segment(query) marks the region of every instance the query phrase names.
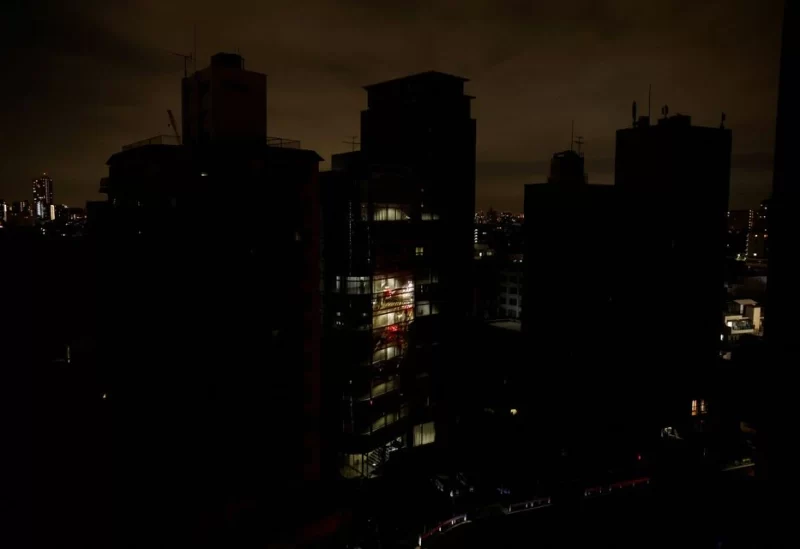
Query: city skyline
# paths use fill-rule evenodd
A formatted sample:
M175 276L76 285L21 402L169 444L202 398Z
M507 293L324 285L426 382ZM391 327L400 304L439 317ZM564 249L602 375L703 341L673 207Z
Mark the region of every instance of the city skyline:
M312 6L316 19L301 18L298 6L282 5L217 14L210 5L196 2L191 21L174 16L187 11L165 6L104 7L104 21L126 20L128 27L111 29L97 19L94 2L66 12L60 8L39 10L34 3L18 8L4 37L16 54L8 76L26 85L1 91L6 120L18 130L4 145L9 157L0 170L0 196L10 201L26 196L31 175L47 171L58 179L61 202L79 205L98 198L97 187L109 155L124 144L169 131L166 109L177 111L181 91L175 81L183 72L183 61L168 51L190 52L193 26L197 24L199 64L216 50L241 51L249 69L267 73L270 92L268 108L269 133L298 139L326 159L321 169L329 169L332 154L346 148L346 136L358 133L357 123L346 114L360 108L365 96L362 85L436 68L470 78L470 92L481 98L474 111L479 127L477 174L477 208L521 211L523 184L544 182L551 153L568 146L571 120L586 142L586 167L594 184L613 182L614 130L628 124L631 100L646 110L648 84L653 84L653 114L666 102L672 112L688 113L699 125L718 125L721 111L728 113L728 126L735 131L730 209L755 208L770 192L781 4L773 1L756 6L696 6L686 2L635 9L623 2L530 8L505 3L496 10L485 4L460 5L458 14L440 6L395 8L374 6L357 11L326 3ZM15 19L36 21L42 30L35 41ZM406 34L419 40L400 40ZM378 27L389 19L394 25Z

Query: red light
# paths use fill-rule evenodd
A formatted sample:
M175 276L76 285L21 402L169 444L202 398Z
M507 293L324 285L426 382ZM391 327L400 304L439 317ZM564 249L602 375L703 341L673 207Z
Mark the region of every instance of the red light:
M388 331L393 332L397 332L399 329L400 328L396 325L391 325L388 327Z
M637 460L641 461L642 460L642 456L641 454L637 454Z

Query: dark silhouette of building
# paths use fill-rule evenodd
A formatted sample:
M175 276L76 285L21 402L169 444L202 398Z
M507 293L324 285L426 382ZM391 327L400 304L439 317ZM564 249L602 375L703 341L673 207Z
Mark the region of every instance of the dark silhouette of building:
M40 177L33 180L33 205L34 215L40 219L50 219L50 206L54 204L54 191L52 178L45 173Z
M575 433L585 428L599 432L606 426L600 416L616 404L598 387L606 387L609 373L596 367L610 358L608 347L618 330L611 307L616 281L618 238L615 187L589 184L584 171L584 157L575 150L554 154L548 183L525 185L525 227L523 331L530 346L530 366L538 372L537 382L549 387L547 391L537 392L542 414L557 410L568 400L570 405L552 415L554 423L564 422L564 430ZM594 410L595 422L588 422L581 410Z
M759 433L765 459L759 465L759 473L770 482L770 510L776 519L765 525L765 533L773 533L775 540L786 539L792 535L784 520L786 498L796 491L797 481L793 456L794 441L791 434L797 423L797 413L793 403L793 392L784 373L787 365L797 363L798 349L795 340L795 324L793 310L797 294L797 260L795 256L800 237L796 215L800 202L794 155L798 149L797 127L800 122L800 112L798 104L798 80L795 73L798 63L798 2L786 1L784 7L773 182L767 222L769 231L769 267L765 321L765 335L768 345L768 370L762 372L759 390ZM756 367L762 367L761 361L754 360L750 364Z
M326 372L334 372L331 408L338 424L331 426L332 436L339 441L339 472L346 476L375 476L390 454L397 449L425 445L442 436L437 394L446 377L445 363L458 362L457 328L471 308L472 221L474 214L475 176L475 123L470 114L470 97L464 94L465 79L434 71L367 86L368 109L361 113L361 151L334 155L331 171L323 174L323 269Z
M211 57L211 66L184 78L182 82L182 137L184 144L192 145L233 143L237 144L252 143L263 145L266 141L266 96L267 92L266 75L244 70L244 60L239 54L219 53Z
M101 329L98 340L98 357L113 379L109 395L114 407L115 470L121 470L120 486L114 489L127 502L114 516L124 522L135 508L148 508L148 536L162 527L182 541L209 516L209 521L235 520L239 532L247 516L269 517L283 524L269 533L273 535L312 515L314 496L303 502L304 513L295 511L306 493L302 482L320 479L320 339L318 154L295 147L266 145L265 76L242 70L239 56L218 53L209 68L183 79L185 145L169 145L148 140L110 156L108 176L100 184L109 201L89 204L89 231L98 254ZM229 197L252 205L252 211L218 217L209 214L215 204ZM224 530L211 523L202 538L208 540ZM193 118L197 100L210 108Z
M620 198L620 240L625 247L620 253L618 286L621 290L617 298L619 330L624 331L625 345L621 347L623 362L657 393L648 403L663 411L663 421L680 414L689 404L692 380L717 361L721 332L720 312L725 307L724 268L731 155L731 131L727 129L692 126L690 116L676 115L662 118L654 126L644 117L632 128L618 130L616 138L615 186Z

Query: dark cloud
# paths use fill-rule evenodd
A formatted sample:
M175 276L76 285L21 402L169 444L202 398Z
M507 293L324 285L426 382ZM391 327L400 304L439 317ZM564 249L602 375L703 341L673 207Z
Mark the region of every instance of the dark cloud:
M478 206L520 210L523 183L545 178L550 155L569 146L570 120L586 141L587 170L593 182L613 181L614 130L629 123L630 103L635 98L643 110L649 83L653 86L653 111L669 102L671 111L692 113L696 123L716 125L723 109L734 132L735 156L748 161L732 171L732 206L750 206L769 192L770 166L766 156L773 148L781 1L590 1L558 2L452 0L392 2L362 1L229 2L140 0L124 3L89 1L8 1L0 24L1 68L7 79L0 93L4 130L0 142L6 156L0 167L0 196L10 200L28 197L30 177L46 168L55 176L59 200L76 203L96 196L97 181L105 172L104 160L125 143L167 131L166 108L179 112L179 81L184 63L168 51L191 52L195 24L201 66L213 52L241 50L249 68L269 74L269 133L297 138L326 157L347 147L341 141L358 132L358 112L366 106L363 85L413 72L435 69L467 76L479 129Z

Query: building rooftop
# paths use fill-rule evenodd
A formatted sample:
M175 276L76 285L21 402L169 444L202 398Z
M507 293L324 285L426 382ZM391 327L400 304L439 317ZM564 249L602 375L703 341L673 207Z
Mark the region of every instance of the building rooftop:
M469 81L469 79L437 71L428 71L419 73L364 86L363 89L368 91L385 87L390 87L405 83L431 83L438 82L455 81L463 83Z

